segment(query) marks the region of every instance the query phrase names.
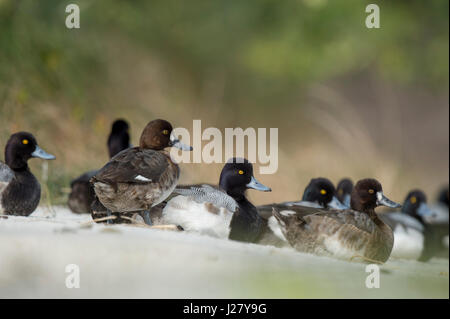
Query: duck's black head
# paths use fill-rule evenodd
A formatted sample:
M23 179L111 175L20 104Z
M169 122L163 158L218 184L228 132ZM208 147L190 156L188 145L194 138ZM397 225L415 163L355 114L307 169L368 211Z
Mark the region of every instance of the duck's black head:
M24 170L28 168L27 162L30 158L35 157L41 158L46 160L55 159L55 156L47 153L39 147L35 138L31 133L25 132L19 132L10 136L5 148L5 161L8 166L12 169L17 171Z
M383 190L381 184L375 179L366 178L368 179L363 179L357 182L352 192L351 201L351 208L358 211L362 211L367 212L375 209L376 207L381 205L394 208L400 208L401 205L390 200L383 194Z
M441 190L438 197L438 202L439 202L447 206L448 208L449 204L449 188L450 187L446 186L441 189Z
M128 132L129 128L129 123L122 119L118 119L113 122L111 130L111 133L115 133Z
M351 179L347 178L344 178L338 183L336 193L337 198L345 205L348 206L350 205L350 201L351 195L354 185Z
M405 200L403 205L402 212L411 216L419 220L419 221L423 221L424 216L425 217L431 216L435 213L428 207L427 202L427 198L424 192L420 190L414 190L409 192Z
M182 150L186 150L191 151L193 147L182 144L172 133L173 129L171 124L167 121L161 119L157 119L152 121L147 124L142 133L140 140L140 148L143 148L157 150L161 150L167 147L174 147L178 148Z
M130 137L128 132L129 130L129 125L125 120L119 119L112 124L111 132L107 142L108 150L110 158L111 158L121 151L130 147Z
M237 200L245 198L245 191L250 188L262 191L271 191L271 189L258 182L253 175L253 167L251 163L246 159L240 158L231 158L224 166L221 173L220 178L219 184L222 189L226 191L228 195L232 196L233 198Z
M326 178L320 178L313 178L310 182L306 187L303 194L302 201L314 202L319 204L324 207L329 207L337 209L346 209L338 200L335 196L336 191L334 186L331 181Z

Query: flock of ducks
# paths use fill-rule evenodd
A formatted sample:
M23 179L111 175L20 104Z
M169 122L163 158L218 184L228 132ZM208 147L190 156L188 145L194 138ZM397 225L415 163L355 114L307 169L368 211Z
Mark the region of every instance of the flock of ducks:
M269 192L270 188L260 183L254 176L252 164L244 158L231 158L223 167L217 184L177 185L180 174L179 166L172 161L167 148L174 147L190 152L193 148L184 144L172 134L172 124L159 118L148 123L144 129L137 147L130 145L129 126L125 120L114 121L107 143L110 159L108 163L100 169L87 172L72 181L68 205L74 213L90 213L94 222L111 224L120 223L144 223L148 225L176 225L177 229L237 241L278 246L291 246L298 251L349 260L358 258L366 262L384 263L390 256L426 261L435 256L448 257L448 185L440 194L438 203L431 207L427 204L426 194L419 190L410 191L402 205L389 200L384 194L382 186L377 180L369 178L360 180L354 185L350 179L341 180L336 189L331 181L325 178L313 178L305 188L301 200L255 206L245 197L248 189ZM40 185L28 167L28 159L35 157L50 160L56 158L41 149L31 133L19 132L11 136L5 147L5 163L0 161L0 215L6 218L10 215L28 216L36 209L40 199ZM387 206L393 211L378 215L374 210L379 206Z

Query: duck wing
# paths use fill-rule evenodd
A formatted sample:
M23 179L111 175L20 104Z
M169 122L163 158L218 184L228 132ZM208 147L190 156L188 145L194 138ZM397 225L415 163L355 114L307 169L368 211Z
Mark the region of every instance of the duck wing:
M8 184L14 177L15 176L13 171L4 163L0 161L0 194L1 194Z
M296 233L305 230L309 232L323 233L324 234L331 235L341 229L346 228L363 232L368 235L372 234L375 229L375 225L368 215L356 211L350 210L339 211L333 210L325 211L321 209L306 207L296 207L295 209L282 211L278 211L274 209L273 214L284 231L282 232L291 231Z
M363 255L367 244L370 240L375 229L375 226L371 219L366 214L351 210L343 211L329 211L317 210L316 213L309 214L302 216L294 212L286 211L279 212L274 210L274 216L277 220L279 225L286 240L296 249L300 251L323 255L334 256L340 258L349 258L357 254ZM311 211L317 209L309 208Z
M214 185L208 184L202 184L198 185L180 185L176 187L173 193L176 194L185 196L193 200L198 203L208 203L212 204L217 207L222 207L226 209L231 212L235 212L237 210L238 206L237 202L223 190L218 187Z
M306 218L314 216L314 218L319 217L317 218L325 219L323 218L331 219L335 222L342 225L351 225L355 227L361 231L363 231L371 235L375 229L375 225L371 218L367 214L352 210L331 210L327 211L319 210L321 211L310 216L306 216Z
M279 211L294 211L302 216L319 212L316 210L311 210L308 208L322 208L319 204L311 202L303 201L296 201L298 202L291 201L293 202L288 202L276 203L264 205L257 206L256 208L260 216L264 218L264 219L268 219L272 216L272 212L273 208Z
M156 183L169 166L168 157L161 152L148 149L141 149L136 147L122 151L115 156L102 168L98 172L93 178L94 180L109 183Z

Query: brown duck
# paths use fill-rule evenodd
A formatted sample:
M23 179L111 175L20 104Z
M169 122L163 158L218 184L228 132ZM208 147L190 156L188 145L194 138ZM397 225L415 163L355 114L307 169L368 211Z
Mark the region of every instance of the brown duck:
M376 179L363 179L358 182L351 193L351 209L338 211L334 210L326 210L307 207L302 208L296 207L296 211L272 211L280 226L283 234L292 247L299 251L344 259L352 259L359 256L366 261L383 263L388 259L392 250L394 239L392 229L380 219L375 212L376 207L382 205L395 208L402 206L390 200L383 194L382 185Z
M192 148L181 143L172 133L172 125L167 121L159 119L148 123L141 135L139 147L130 148L119 153L115 156L91 179L97 198L107 209L107 214L134 212L142 211L146 223L151 225L150 212L151 208L165 200L176 186L179 176L179 166L172 161L169 153L163 149L170 147L176 147L182 150L192 150Z

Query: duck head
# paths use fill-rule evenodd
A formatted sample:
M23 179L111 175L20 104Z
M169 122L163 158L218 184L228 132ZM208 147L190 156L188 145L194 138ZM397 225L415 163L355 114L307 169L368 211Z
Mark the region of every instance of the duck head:
M403 205L402 212L411 216L417 219L422 222L429 217L433 217L434 213L427 204L427 198L424 192L420 190L414 190L409 192L405 200Z
M127 148L132 147L130 143L129 129L129 125L126 121L122 119L117 119L119 120L114 121L111 128L111 132L108 139L107 145L110 158L114 157L118 153Z
M341 204L335 195L336 191L334 186L331 181L325 178L313 178L310 182L306 187L303 194L302 201L314 202L319 204L323 207L328 207L336 209L343 209L348 208Z
M336 195L340 202L344 204L345 206L350 207L350 203L351 195L354 185L351 179L347 178L344 178L338 183L337 188Z
M39 147L35 138L31 133L25 132L19 132L10 136L5 148L5 162L11 169L16 170L26 169L28 167L27 163L29 159L34 157L49 160L55 159L55 156L49 154Z
M253 189L261 191L267 192L271 191L271 189L257 181L253 174L253 167L251 163L246 159L240 158L231 158L224 166L221 173L220 178L219 184L222 189L226 191L228 195L232 196L234 199L238 200L245 197L245 191L248 189Z
M388 199L383 193L382 187L380 183L375 179L366 178L368 179L363 179L357 182L352 192L351 199L351 208L358 211L365 211L363 212L373 211L376 207L381 206L385 206L393 208L398 208L402 207L401 205Z
M172 133L173 129L171 124L167 121L161 119L157 119L152 121L147 124L142 133L140 140L140 148L152 149L155 150L162 150L168 147L175 147L187 151L192 151L192 147L184 144L179 141Z
M121 133L123 132L128 133L129 129L129 125L125 120L121 119L118 119L114 121L112 125L111 132L113 134Z

